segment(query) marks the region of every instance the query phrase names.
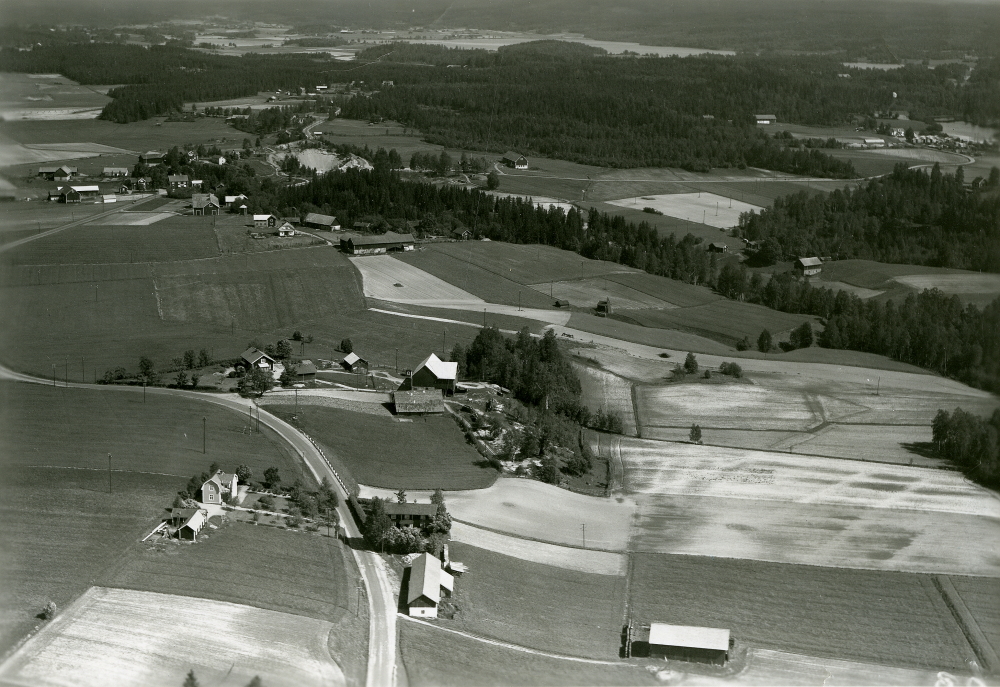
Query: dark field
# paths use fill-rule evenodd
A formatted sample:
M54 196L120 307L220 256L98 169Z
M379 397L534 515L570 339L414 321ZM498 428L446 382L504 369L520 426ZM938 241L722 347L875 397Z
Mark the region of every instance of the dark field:
M479 489L491 485L497 477L496 471L488 467L475 449L467 443L460 429L450 415L415 417L410 421L400 421L394 417L379 416L326 407L300 404L297 412L288 406L269 406L269 411L288 421L293 413L298 415L297 425L334 453L346 467L357 482L376 487L416 489Z
M214 405L149 393L143 405L141 391L69 389L0 381L0 459L4 473L0 483L0 561L0 651L7 649L36 624L35 616L50 598L61 608L116 567L123 550L150 530L191 475L206 470L213 460L229 470L244 462L259 476L267 466L277 466L285 478L306 477L298 464L269 433L248 435L244 416ZM207 418L207 455L202 454L202 417ZM111 495L108 491L107 454L112 453Z
M415 687L444 687L495 686L500 687L539 686L616 685L649 685L660 684L645 670L636 666L591 664L538 655L492 645L400 618L398 622L400 652L409 684Z
M642 212L640 204L636 209L623 207L603 202L596 202L592 204L602 213L622 216L626 221L638 224L644 222L655 228L661 237L666 237L672 234L678 239L682 238L688 234L701 238L707 242L723 242L730 246L731 252L742 248L742 241L738 241L719 229L707 225L665 215L658 215ZM589 209L591 203L581 203L581 205ZM680 192L688 192L687 188Z
M162 150L188 143L228 142L236 147L246 134L228 126L223 119L200 118L192 122L166 122L164 117L127 124L118 124L101 120L27 121L0 122L0 135L22 144L43 143L74 143L89 142L131 150L137 153L149 150Z
M975 656L929 576L894 572L879 572L770 563L731 559L634 553L631 601L636 617L642 620L729 628L737 640L767 648L815 656L935 670L968 671L965 660Z
M627 313L628 317L645 326L674 329L708 337L730 345L735 345L736 341L746 336L753 342L763 329L767 329L776 337L807 321L812 321L816 327L815 319L807 315L791 315L756 305L727 300L719 300L705 305L667 310L634 310Z
M348 571L354 568L353 558L349 550L337 538L318 534L250 524L230 522L215 530L206 529L196 545L137 543L132 546L125 559L102 585L218 600L337 622L350 611L353 616L356 590L348 588Z
M972 615L994 651L1000 654L1000 579L981 577L970 577L950 575L949 578L953 586Z
M567 327L598 335L611 337L655 347L677 350L685 350L716 355L733 355L733 349L709 338L690 333L667 329L652 328L608 318L604 318L582 313L573 313L568 323Z
M401 303L395 303L369 299L369 306L396 312L454 320L465 323L473 327L483 327L484 314L466 310L454 310ZM505 314L487 313L485 318L486 326L513 331L519 331L526 326L533 333L541 334L545 324L537 320L531 320ZM448 330L447 339L451 341L452 333L459 328L466 330L464 326L445 323L428 322L428 324L435 324L441 331ZM522 293L526 295L531 289L522 287ZM407 320L412 321L412 318L400 319L404 326ZM476 334L475 329L468 329L467 333ZM452 350L450 344L447 353Z
M622 577L579 572L519 559L460 543L451 543L451 557L469 566L472 572L457 579L453 601L460 609L453 621L438 621L444 626L552 652L589 658L613 660L618 656L626 581Z
M669 279L644 272L634 272L614 275L608 277L609 279L683 308L691 306L698 306L721 300L723 298L707 287L688 284L681 281Z

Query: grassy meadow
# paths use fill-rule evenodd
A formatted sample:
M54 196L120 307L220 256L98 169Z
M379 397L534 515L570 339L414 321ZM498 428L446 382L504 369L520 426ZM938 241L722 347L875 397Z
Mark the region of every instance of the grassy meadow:
M927 575L779 564L719 558L634 553L630 605L637 620L729 628L738 641L772 649L879 664L966 672L966 659L974 657L965 637Z
M449 415L430 416L401 419L300 403L297 412L289 406L272 406L268 409L286 421L297 415L296 425L302 428L322 445L330 448L359 483L377 487L416 489L476 489L488 487L497 477L496 471L486 465L480 455L465 439L459 427Z
M259 477L268 466L278 467L284 479L308 478L297 461L266 428L263 434L246 434L246 417L225 408L149 393L144 404L141 392L133 390L89 390L0 382L0 456L4 477L0 484L0 577L5 581L0 594L0 651L10 647L38 622L34 617L51 598L60 608L115 569L129 545L149 532L191 475L206 470L213 460L230 470L245 462ZM202 454L202 417L207 425L207 454ZM112 454L111 494L108 490L107 454Z
M515 558L465 544L452 543L450 555L468 566L471 572L457 579L452 601L459 609L451 621L440 621L443 626L552 652L597 659L612 660L618 656L624 613L625 580L622 576L586 573Z
M93 143L132 150L137 153L149 150L162 150L190 143L217 143L223 146L230 145L239 146L246 134L229 127L222 118L199 118L191 122L167 122L164 117L156 117L151 119L127 124L121 124L95 119L32 121L8 121L0 123L0 136L22 144Z
M624 315L645 327L677 330L694 334L716 340L728 345L734 345L740 338L749 337L752 344L763 329L768 329L777 340L805 321L812 321L813 327L817 326L817 319L807 315L796 315L784 313L757 305L728 300L718 300L708 304L669 310L629 310Z

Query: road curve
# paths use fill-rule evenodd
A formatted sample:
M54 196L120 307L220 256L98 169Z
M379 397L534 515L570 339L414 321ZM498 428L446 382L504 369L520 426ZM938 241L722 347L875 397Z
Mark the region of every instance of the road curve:
M369 650L366 687L392 687L396 681L396 604L382 558L375 553L352 549L364 582L369 603L370 619ZM309 439L293 427L279 418L261 409L260 421L280 435L297 452L318 482L326 476L342 498L337 511L349 537L358 539L361 535L347 506L347 496L333 470ZM236 396L204 393L158 387L146 387L146 393L175 396L211 403L229 408L245 414L251 402ZM53 381L16 372L0 364L0 380L49 385ZM140 393L142 388L133 386L84 384L72 382L58 386L124 393Z

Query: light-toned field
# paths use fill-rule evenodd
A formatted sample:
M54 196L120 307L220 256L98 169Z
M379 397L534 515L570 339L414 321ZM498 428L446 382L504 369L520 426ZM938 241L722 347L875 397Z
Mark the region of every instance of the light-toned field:
M34 163L79 159L104 155L125 154L132 152L119 148L93 143L22 144L5 142L0 144L0 167Z
M621 416L626 434L636 435L636 424L632 398L632 384L623 378L604 370L585 365L579 364L574 366L581 383L583 392L582 401L593 413L601 409L618 413Z
M549 543L583 546L583 525L586 525L586 539L588 548L622 552L626 548L634 503L629 499L615 500L595 498L575 493L533 480L510 478L502 478L487 489L446 493L446 505L455 519L477 526L494 529L518 537L534 538Z
M672 217L701 223L718 228L729 228L737 225L742 212L761 211L762 207L707 192L700 193L681 193L644 196L606 201L611 204L622 207L650 207Z
M334 628L329 622L236 604L157 593L93 587L23 646L0 669L0 678L11 683L45 686L181 684L190 669L203 684L215 684L227 680L243 685L257 675L268 685L345 685L344 675L327 650L327 637Z
M689 426L696 423L705 427L731 429L803 430L820 423L821 409L801 394L781 392L754 385L733 383L721 385L681 384L665 386L641 386L636 389L641 426Z
M604 551L599 551L563 546L510 536L455 521L451 531L452 540L523 560L575 571L607 575L625 574L626 560L623 554Z
M579 307L595 308L599 300L610 299L614 311L625 309L660 308L676 308L677 306L631 287L616 282L606 278L591 278L585 279L554 282L549 284L535 284L530 288L556 299L567 300L572 305Z
M833 424L812 433L803 433L779 441L772 445L773 450L788 450L795 453L809 454L889 463L940 466L944 461L934 458L927 458L907 448L907 446L929 445L933 437L930 425L875 425L859 424L853 425Z
M966 274L911 275L895 277L894 281L919 290L936 288L947 294L983 294L1000 295L1000 274L986 274L968 273Z
M362 274L365 296L390 301L441 306L445 304L459 304L473 306L483 303L481 299L418 268L387 255L352 257L351 262Z
M964 155L925 148L883 148L866 151L871 154L895 158L900 160L939 163L943 165L958 165L968 161Z
M100 218L90 223L96 226L147 226L175 216L174 212L145 212L138 211L123 213Z

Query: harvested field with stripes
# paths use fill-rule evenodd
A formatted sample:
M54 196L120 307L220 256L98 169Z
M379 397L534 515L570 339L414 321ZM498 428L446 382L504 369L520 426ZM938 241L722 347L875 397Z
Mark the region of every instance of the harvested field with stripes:
M606 278L610 280L639 291L659 300L670 303L681 308L702 305L723 299L709 288L704 286L698 286L643 272L630 272L611 275Z
M590 278L577 280L562 281L545 284L535 284L531 288L552 298L568 301L573 306L589 308L595 308L599 301L609 298L614 312L623 309L673 308L677 306L640 291L606 278Z
M176 595L94 587L18 650L0 672L0 680L43 687L62 685L144 687L151 684L181 684L190 669L203 684L218 684L227 679L242 685L259 675L265 684L278 686L345 685L344 674L328 653L327 638L334 626L329 622L242 605Z
M704 427L727 429L780 430L804 430L822 422L822 409L804 394L740 383L710 384L692 383L661 386L638 386L636 390L640 423L644 427L689 427L696 423ZM857 412L858 408L846 404L841 413Z
M609 200L609 204L624 207L650 207L669 216L689 221L698 222L717 228L729 228L738 225L740 213L762 210L762 206L754 205L708 192L673 193Z
M432 305L453 304L466 304L474 307L484 301L461 289L418 268L387 255L353 257L350 262L361 272L365 296L390 301Z

